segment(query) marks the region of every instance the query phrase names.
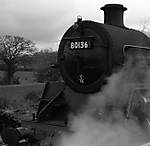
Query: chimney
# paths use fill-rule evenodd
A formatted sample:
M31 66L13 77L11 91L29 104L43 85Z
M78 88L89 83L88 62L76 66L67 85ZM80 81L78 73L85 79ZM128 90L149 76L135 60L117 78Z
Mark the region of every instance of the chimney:
M107 24L116 26L120 27L124 27L123 18L124 11L128 10L127 9L127 8L120 4L106 4L105 6L100 9L104 11L104 23Z

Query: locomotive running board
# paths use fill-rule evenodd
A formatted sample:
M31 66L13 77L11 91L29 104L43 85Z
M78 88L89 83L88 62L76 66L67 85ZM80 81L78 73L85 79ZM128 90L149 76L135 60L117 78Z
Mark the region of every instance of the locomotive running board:
M131 57L135 59L134 57L141 54L141 59L142 61L144 58L145 63L149 66L146 67L150 68L149 64L150 66L150 47L139 46L129 45L125 45L123 48L123 65L129 58L130 57ZM138 60L140 59L138 56L139 59Z
M125 56L128 51L132 49L133 50L137 49L135 50L141 50L150 51L150 47L141 46L135 45L124 45L123 50L123 56Z

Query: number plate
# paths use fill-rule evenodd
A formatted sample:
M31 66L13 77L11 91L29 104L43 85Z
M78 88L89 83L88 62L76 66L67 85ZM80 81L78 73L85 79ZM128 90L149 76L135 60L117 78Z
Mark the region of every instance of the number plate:
M69 44L69 48L72 50L83 49L90 49L91 47L91 41L89 40L71 40Z

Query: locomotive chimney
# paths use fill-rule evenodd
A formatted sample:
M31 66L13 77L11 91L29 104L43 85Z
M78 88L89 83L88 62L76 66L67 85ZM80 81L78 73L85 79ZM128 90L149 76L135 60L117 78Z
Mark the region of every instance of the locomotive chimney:
M104 11L104 23L107 24L116 26L120 27L124 27L123 18L124 11L128 10L127 9L127 8L120 4L106 4L105 6L100 9Z

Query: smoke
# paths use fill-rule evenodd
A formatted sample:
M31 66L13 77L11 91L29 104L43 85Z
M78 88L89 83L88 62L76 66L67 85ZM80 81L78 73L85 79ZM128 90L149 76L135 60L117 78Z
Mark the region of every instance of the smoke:
M69 131L63 134L60 140L60 146L139 146L144 143L148 142L149 139L147 131L144 125L140 123L138 119L139 117L133 114L130 118L127 116L129 111L128 110L129 102L131 98L131 95L133 95L133 91L137 88L142 88L144 84L148 84L150 80L148 76L149 70L148 70L146 58L138 53L133 56L128 56L125 64L123 68L119 72L115 73L110 77L108 79L108 84L102 88L101 92L90 96L89 100L85 106L84 106L79 114L74 116L70 116L69 127ZM150 93L146 91L146 95ZM135 99L138 100L140 99Z
M62 137L61 144L61 146L77 146L75 145L82 146L93 146L91 145L98 146L134 146L140 144L142 144L144 140L144 137L140 131L141 131L140 127L136 126L138 125L132 121L128 122L128 124L126 123L115 123L111 124L108 122L99 122L101 121L95 119L87 114L88 115L84 114L73 119L73 121L70 128L73 132L72 133L68 133Z

